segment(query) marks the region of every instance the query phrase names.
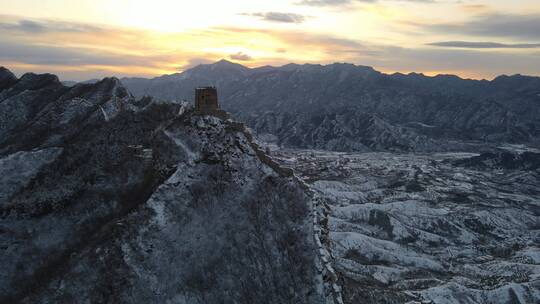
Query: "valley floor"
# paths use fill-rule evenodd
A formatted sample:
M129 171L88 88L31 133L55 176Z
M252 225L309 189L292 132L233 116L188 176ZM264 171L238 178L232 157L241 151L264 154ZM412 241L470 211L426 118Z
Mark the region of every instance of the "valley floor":
M328 208L328 237L335 268L339 275L345 303L403 303L407 302L438 303L539 303L540 293L540 170L505 170L500 168L478 169L456 165L460 161L477 155L468 153L410 154L375 153L343 153L303 150L278 150L271 153L281 164L291 167L326 201Z

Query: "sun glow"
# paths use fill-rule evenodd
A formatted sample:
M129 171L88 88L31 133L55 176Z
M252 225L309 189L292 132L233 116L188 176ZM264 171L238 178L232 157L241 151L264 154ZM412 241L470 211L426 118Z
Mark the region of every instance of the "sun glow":
M347 5L308 6L297 0L258 1L254 0L222 1L145 0L47 0L0 0L0 63L22 72L28 69L59 71L65 78L80 79L106 76L111 74L146 76L177 72L198 62L207 62L224 58L252 67L269 64L347 62L373 66L379 70L409 72L453 71L476 77L492 77L499 73L524 73L537 74L540 67L529 62L540 62L538 48L533 45L540 42L540 37L531 32L527 36L518 31L515 37L507 33L499 37L485 28L483 36L463 25L472 20L482 20L487 16L509 12L519 21L519 14L529 14L528 20L540 15L540 8L526 11L519 7L534 8L536 0L520 0L520 7L500 0L479 0L473 5L452 2L368 1L352 1ZM491 41L509 45L500 49L461 47L457 46L443 47L429 44L443 41ZM512 44L531 45L521 48L511 48Z

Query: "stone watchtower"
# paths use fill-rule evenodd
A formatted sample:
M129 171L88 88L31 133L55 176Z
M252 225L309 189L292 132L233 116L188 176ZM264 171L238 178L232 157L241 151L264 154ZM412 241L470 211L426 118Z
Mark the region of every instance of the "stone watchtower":
M198 111L215 110L219 110L219 107L217 93L217 89L214 87L200 87L195 89L195 110Z
M215 87L200 87L195 89L195 114L202 115L209 115L218 117L224 119L228 119L229 117L228 113L220 109L218 101L217 90Z

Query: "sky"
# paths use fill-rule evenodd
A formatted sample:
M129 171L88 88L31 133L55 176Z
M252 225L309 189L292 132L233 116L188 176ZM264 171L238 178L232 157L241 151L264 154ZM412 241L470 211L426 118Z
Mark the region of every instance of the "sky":
M150 77L180 72L199 64L225 59L251 67L270 65L278 66L289 63L325 63L344 62L370 66L382 72L417 72L429 75L444 74L455 74L465 78L490 79L502 74L540 75L540 0L277 0L265 1L251 0L217 1L151 0L0 0L0 66L5 66L19 75L28 71L56 73L63 80L83 80L108 76L133 76Z

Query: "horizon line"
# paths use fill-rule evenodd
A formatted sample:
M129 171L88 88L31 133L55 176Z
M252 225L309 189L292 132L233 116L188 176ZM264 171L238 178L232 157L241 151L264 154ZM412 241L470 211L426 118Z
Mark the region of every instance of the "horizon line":
M429 78L433 78L445 76L456 77L462 80L477 81L486 81L490 82L500 77L511 77L518 76L540 78L540 75L532 75L519 73L511 74L500 74L490 79L488 78L478 78L462 76L458 74L445 73L429 74L431 73L412 71L408 72L396 71L391 72L380 70L372 66L347 62L319 63L307 62L301 63L291 62L280 65L263 65L251 67L237 62L223 58L213 62L200 63L183 70L173 73L169 73L144 76L145 75L121 76L112 74L98 78L90 78L78 81L70 79L62 79L58 74L51 72L45 72L41 73L32 71L27 71L20 73L15 72L7 66L0 66L0 68L4 68L11 72L19 79L27 73L42 74L51 74L57 76L61 82L72 82L79 83L96 80L99 81L108 78L129 79L129 78L152 79L181 74L201 66L208 66L217 64L221 62L225 62L243 67L250 70L253 70L267 67L277 69L291 65L304 66L318 66L325 67L338 64L345 65L351 65L355 67L360 67L369 68L378 73L389 76L396 75L403 75L407 76L412 75L417 75Z

